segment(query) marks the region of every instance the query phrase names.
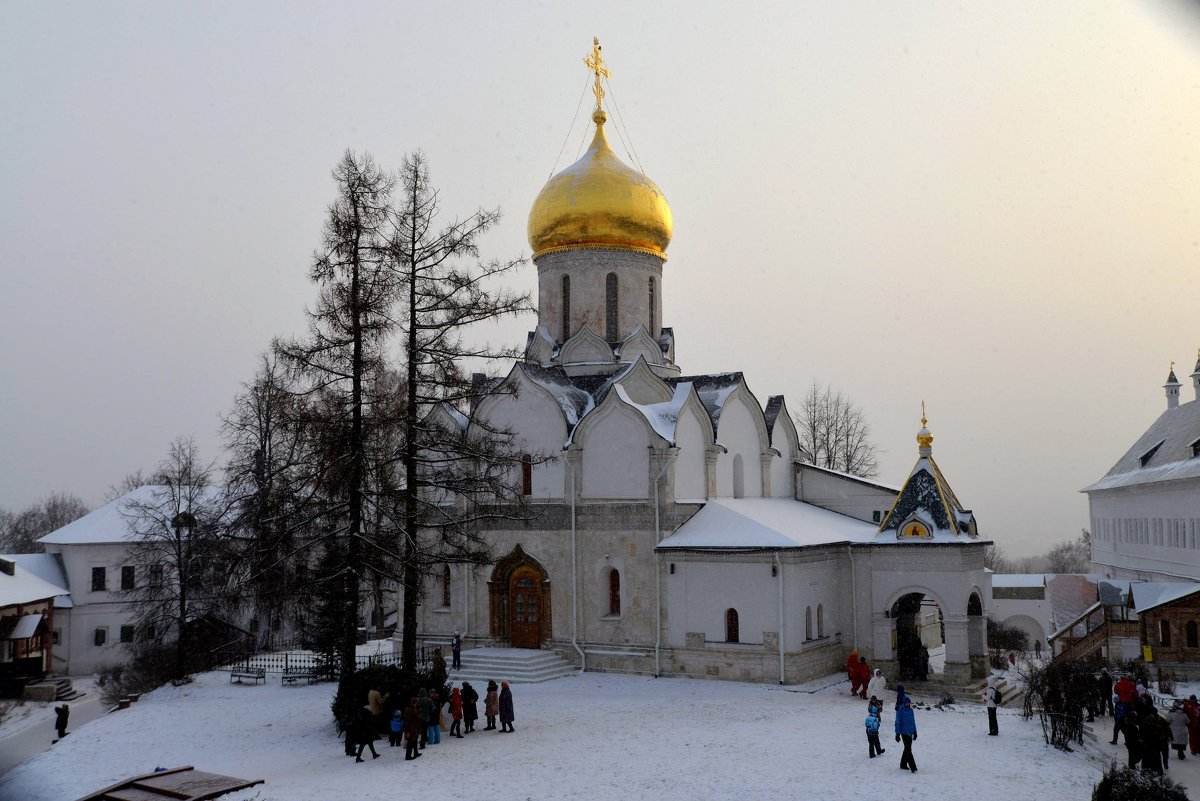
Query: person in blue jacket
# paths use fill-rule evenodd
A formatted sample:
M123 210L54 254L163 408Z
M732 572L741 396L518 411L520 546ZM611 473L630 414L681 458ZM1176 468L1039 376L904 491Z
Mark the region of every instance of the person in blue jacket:
M905 692L904 684L897 684L896 687L897 697L894 709L898 712L909 699Z
M895 728L897 742L903 741L904 748L900 764L901 769L909 768L913 773L917 772L917 766L911 748L912 744L917 738L917 729L915 721L915 715L912 708L911 700L906 697L904 703L896 713Z

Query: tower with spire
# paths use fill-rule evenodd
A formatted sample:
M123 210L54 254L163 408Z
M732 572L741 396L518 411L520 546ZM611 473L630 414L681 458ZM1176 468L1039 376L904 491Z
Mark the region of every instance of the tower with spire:
M877 536L912 541L954 541L964 538L974 539L978 536L975 518L971 510L964 509L943 475L932 454L933 435L928 428L924 402L922 402L921 427L917 434L918 458L894 504L881 523Z
M1179 393L1181 385L1175 374L1174 367L1174 362L1171 362L1167 379L1164 387L1168 409L1173 409L1179 407Z

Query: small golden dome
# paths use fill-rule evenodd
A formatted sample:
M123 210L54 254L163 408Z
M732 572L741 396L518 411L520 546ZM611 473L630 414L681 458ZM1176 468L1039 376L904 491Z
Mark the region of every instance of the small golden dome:
M590 146L581 159L552 177L541 190L531 209L528 222L528 237L534 258L556 251L593 247L622 249L648 253L664 258L672 233L672 213L660 189L645 175L623 164L611 149L604 133L605 113L598 109L592 115L597 128Z
M922 426L917 435L916 440L923 455L928 455L927 451L931 451L931 447L934 437L927 427L927 419L925 413L925 404L922 400L922 415L921 422Z

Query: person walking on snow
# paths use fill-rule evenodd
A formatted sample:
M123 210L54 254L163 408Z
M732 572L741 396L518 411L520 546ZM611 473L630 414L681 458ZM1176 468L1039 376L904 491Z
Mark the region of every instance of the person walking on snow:
M55 728L59 739L64 738L67 734L69 715L69 705L65 703L54 708L56 713Z
M502 682L499 697L499 716L502 727L500 732L514 732L513 723L515 719L512 694L511 690L507 682Z
M1118 696L1119 700L1125 703L1127 711L1130 709L1129 705L1138 699L1138 694L1136 686L1132 680L1128 675L1124 675L1114 684L1113 693Z
M867 689L872 673L865 657L860 657L857 669L856 683L859 688L859 697L864 700L868 699Z
M356 762L364 762L362 755L365 748L369 748L374 760L380 756L374 746L377 730L377 726L375 722L375 717L369 705L364 705L359 711L358 716L353 725L356 727L355 738L357 742Z
M459 688L452 688L450 696L449 709L452 720L449 735L458 738L463 738L461 731L461 727L463 715L463 704Z
M886 688L886 679L883 675L881 669L875 669L866 689L866 696L871 697L880 698L883 694Z
M858 650L853 648L847 660L847 676L852 685L851 694L857 695L856 681L858 658Z
M877 715L869 714L865 721L865 727L869 750L869 758L875 758L876 756L885 752L880 743L879 734L880 720Z
M1188 720L1189 749L1192 755L1200 755L1200 702L1197 697L1193 693L1185 703L1183 708Z
M1122 731L1126 712L1126 705L1115 693L1112 697L1114 723L1113 727L1112 738L1109 744L1117 745L1119 732Z
M403 710L398 709L394 712L390 721L389 744L390 747L395 747L401 744L404 727Z
M461 670L461 654L462 640L459 630L455 629L453 635L451 647L452 651L452 670Z
M989 726L989 736L998 736L997 707L1001 698L1001 693L996 684L996 676L989 676L987 682L987 688L985 692Z
M911 748L912 744L917 738L917 729L915 721L915 715L912 709L911 700L906 698L904 704L897 712L895 724L896 742L903 741L904 747L900 764L901 769L907 768L914 773L918 770Z

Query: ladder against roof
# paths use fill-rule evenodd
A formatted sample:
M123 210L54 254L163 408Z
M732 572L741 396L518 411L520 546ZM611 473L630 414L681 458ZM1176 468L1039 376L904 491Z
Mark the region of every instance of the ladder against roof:
M205 801L262 783L264 779L248 780L195 770L192 766L184 766L133 777L81 798L77 801L164 801Z

